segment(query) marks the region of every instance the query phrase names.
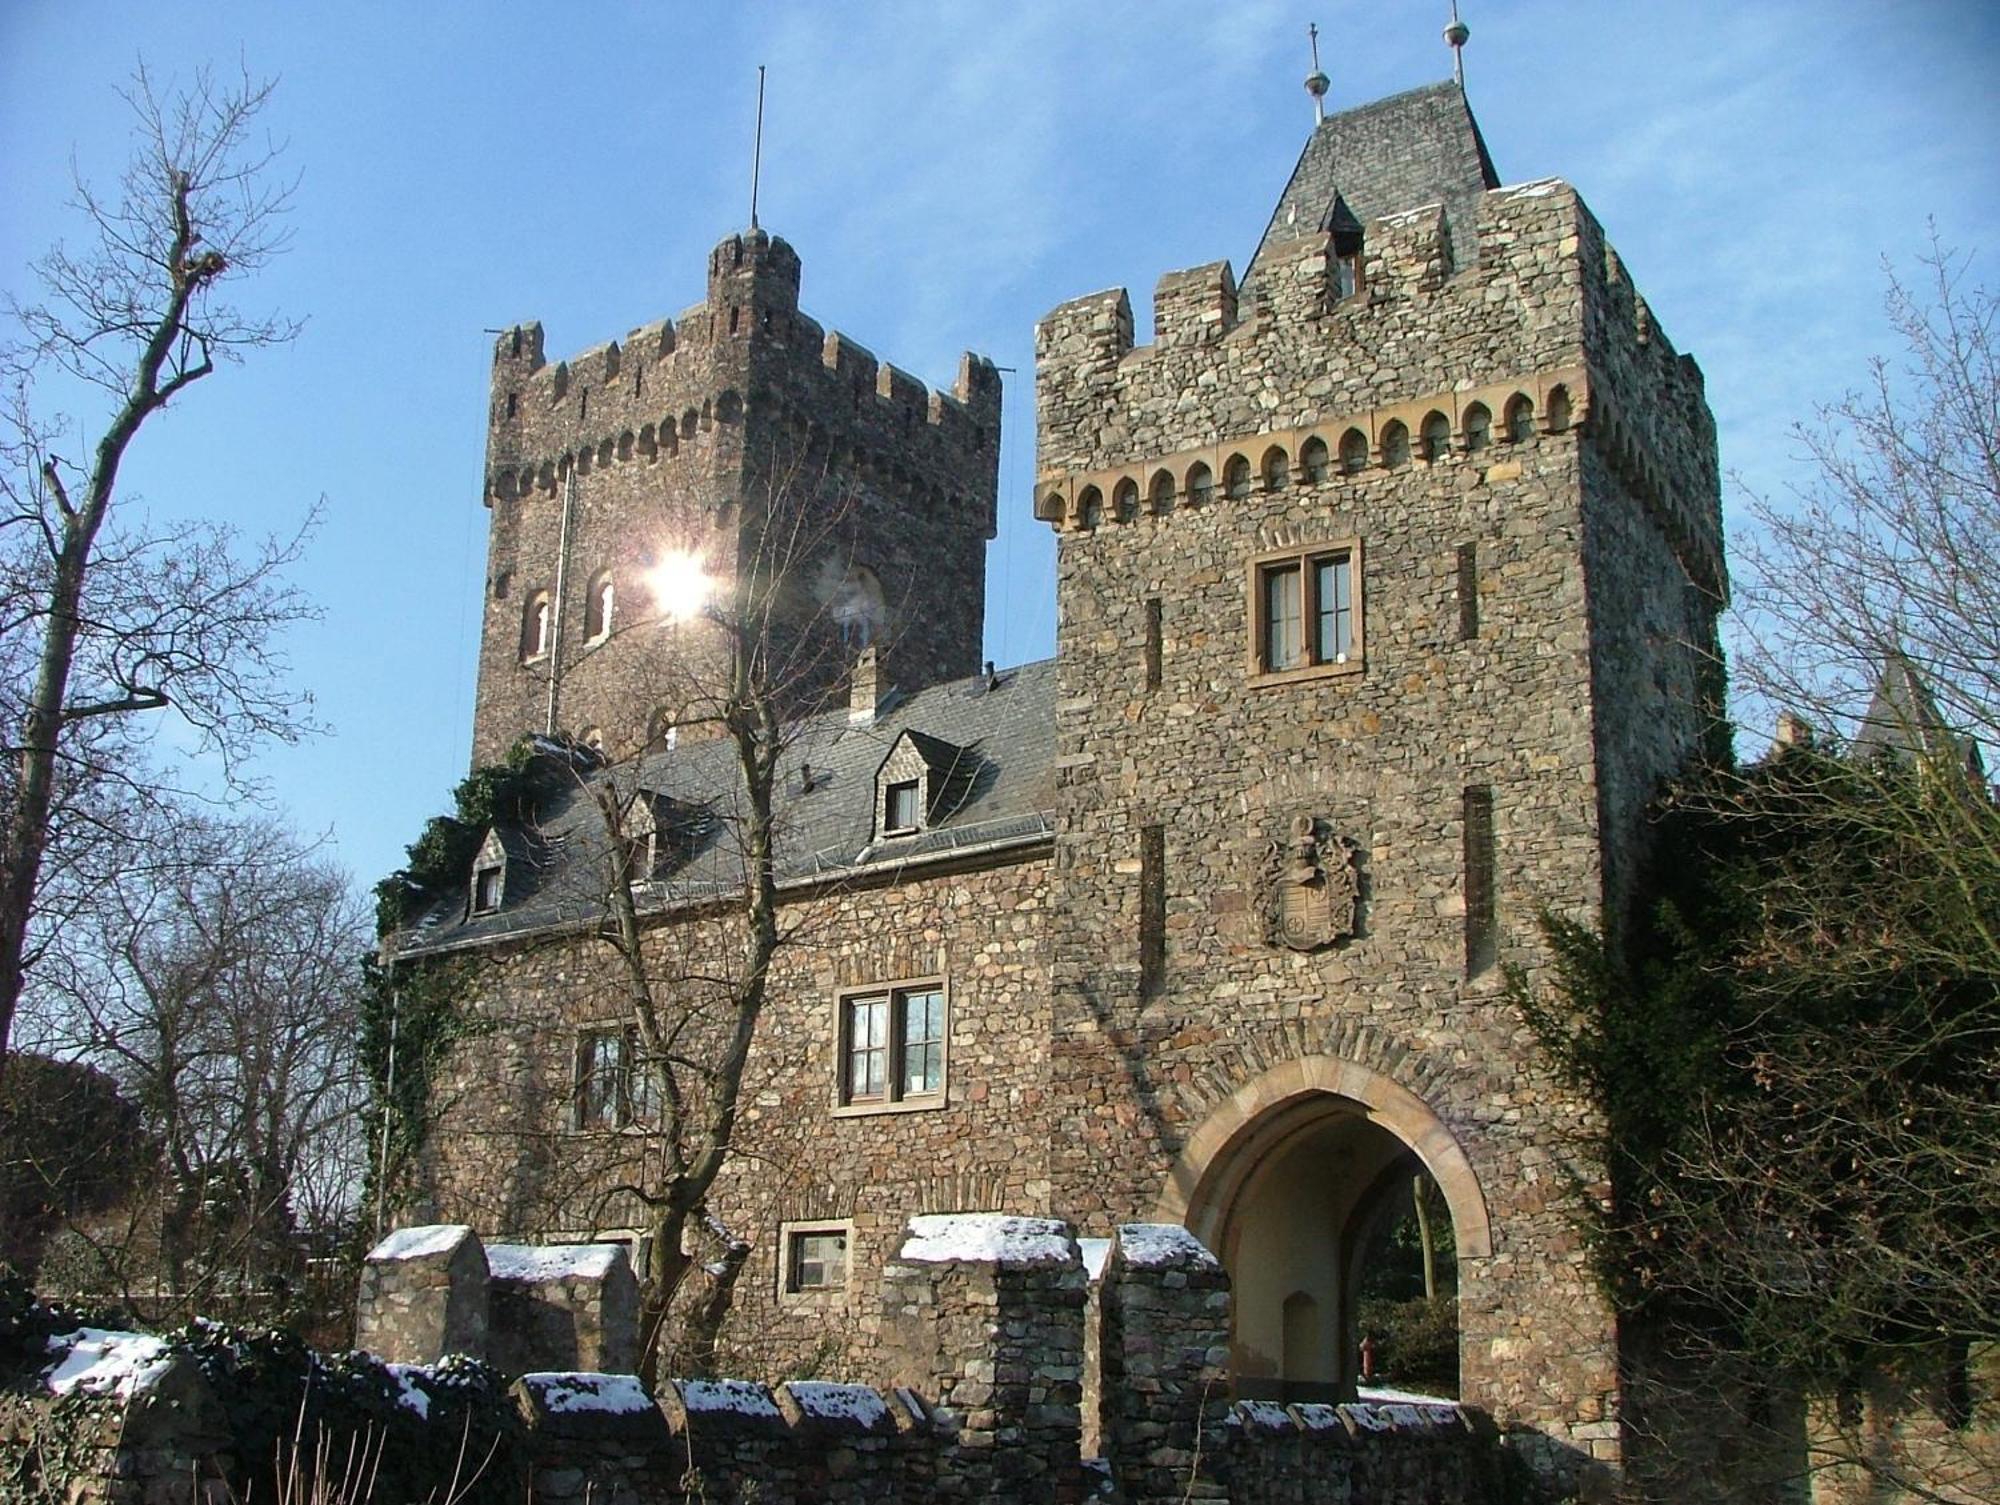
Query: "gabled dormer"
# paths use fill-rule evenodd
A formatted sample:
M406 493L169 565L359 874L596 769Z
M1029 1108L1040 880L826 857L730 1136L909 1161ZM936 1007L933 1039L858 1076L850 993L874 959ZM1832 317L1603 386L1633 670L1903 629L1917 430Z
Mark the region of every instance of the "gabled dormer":
M876 772L874 836L877 840L915 835L948 816L963 803L978 763L974 755L967 749L911 728L900 733Z
M497 827L489 829L472 862L469 886L468 917L498 913L505 901L508 854Z

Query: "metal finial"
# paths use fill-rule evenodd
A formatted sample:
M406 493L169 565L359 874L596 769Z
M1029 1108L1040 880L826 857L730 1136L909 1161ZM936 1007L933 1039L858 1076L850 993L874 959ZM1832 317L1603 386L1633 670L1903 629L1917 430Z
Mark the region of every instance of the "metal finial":
M759 80L755 132L753 151L753 174L750 207L750 227L753 231L759 228L757 211L761 165L761 140L765 85L765 65L758 65Z
M1317 26L1315 22L1308 27L1313 67L1304 82L1304 87L1313 98L1317 121L1323 122L1325 118L1324 98L1330 87L1330 79L1320 68L1317 50Z
M1462 91L1464 87L1464 80L1462 50L1470 35L1469 28L1459 18L1457 0L1451 0L1452 20L1443 33L1444 38L1453 51L1455 81Z

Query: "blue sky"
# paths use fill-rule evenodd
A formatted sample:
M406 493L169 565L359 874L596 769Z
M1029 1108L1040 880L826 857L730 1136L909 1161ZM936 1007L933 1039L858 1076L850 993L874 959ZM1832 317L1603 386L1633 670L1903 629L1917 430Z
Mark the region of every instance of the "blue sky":
M1444 0L885 3L278 4L11 0L0 9L1 288L23 293L26 261L66 232L69 165L109 182L126 156L128 122L112 90L141 56L158 75L242 65L281 81L267 120L300 178L292 249L248 294L308 320L300 340L214 377L143 434L126 467L126 504L283 532L323 495L327 520L298 578L326 613L290 641L295 669L333 733L260 760L277 806L306 834L326 833L362 882L387 872L467 764L486 515L480 501L490 328L539 317L556 359L700 300L706 250L745 221L756 64L770 66L761 220L802 254L807 311L934 384L948 383L965 347L1010 366L999 537L989 550L988 656L1016 663L1054 650L1053 540L1030 516L1032 322L1059 301L1117 283L1131 287L1140 325L1161 272L1226 256L1240 271L1311 127L1304 26L1317 19L1335 108L1448 76ZM1703 364L1727 466L1751 487L1778 492L1798 470L1787 426L1861 380L1868 356L1891 351L1881 312L1882 257L1908 265L1933 218L1946 242L1990 257L1999 246L2000 10L1988 0L1464 1L1468 92L1503 179L1561 176L1579 186L1675 343Z

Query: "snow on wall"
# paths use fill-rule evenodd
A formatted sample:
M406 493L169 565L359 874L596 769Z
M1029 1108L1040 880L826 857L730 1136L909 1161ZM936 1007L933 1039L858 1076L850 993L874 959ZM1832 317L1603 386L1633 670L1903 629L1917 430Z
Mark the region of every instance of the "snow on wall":
M818 1420L851 1422L863 1428L871 1429L889 1420L890 1414L882 1395L868 1386L804 1380L787 1382L784 1388L805 1415Z
M731 1379L713 1380L688 1379L675 1382L686 1411L691 1414L705 1413L710 1414L723 1413L754 1418L782 1421L782 1414L766 1387L758 1382Z
M1068 1263L1075 1255L1067 1224L1054 1219L984 1213L914 1216L909 1221L909 1235L898 1256L904 1261L938 1263L967 1261L1017 1268Z
M535 1393L545 1411L551 1414L603 1413L614 1414L637 1414L655 1409L655 1403L636 1376L598 1373L544 1371L522 1375L520 1383Z
M57 1357L41 1374L43 1385L58 1396L78 1392L127 1399L147 1391L170 1369L173 1357L164 1340L147 1334L85 1327L46 1339L46 1351Z
M623 1245L605 1243L544 1245L490 1244L486 1246L489 1274L494 1279L538 1283L577 1279L602 1279L607 1277L625 1254Z
M1214 1269L1220 1264L1217 1258L1203 1243L1185 1228L1177 1224L1136 1223L1120 1225L1117 1236L1121 1256L1127 1265L1145 1268L1185 1265Z
M472 1236L473 1230L467 1225L421 1225L397 1230L384 1238L369 1252L367 1259L372 1262L389 1262L434 1257L450 1253L466 1238Z

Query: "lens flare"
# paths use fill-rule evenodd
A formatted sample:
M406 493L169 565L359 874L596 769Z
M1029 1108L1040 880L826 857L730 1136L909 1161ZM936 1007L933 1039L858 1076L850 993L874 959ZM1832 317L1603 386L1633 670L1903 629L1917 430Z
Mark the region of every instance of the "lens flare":
M665 554L645 575L646 584L662 616L674 621L686 621L701 615L713 596L718 582L706 571L704 560L697 551L682 551Z

